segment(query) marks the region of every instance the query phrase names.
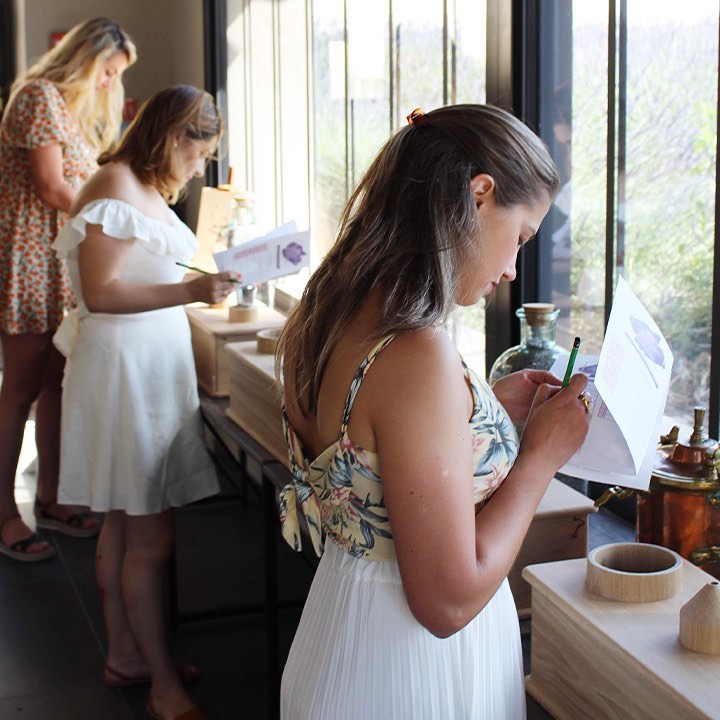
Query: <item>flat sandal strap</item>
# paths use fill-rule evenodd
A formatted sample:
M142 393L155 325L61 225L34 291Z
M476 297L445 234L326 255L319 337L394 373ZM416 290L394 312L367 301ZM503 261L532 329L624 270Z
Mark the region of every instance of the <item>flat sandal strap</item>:
M25 553L32 544L38 543L42 542L38 536L34 533L27 538L18 541L14 543L10 546L10 550L17 552Z
M90 514L86 513L74 513L67 518L64 522L71 527L76 528L82 528L86 520L91 518ZM58 518L52 518L54 519L61 520Z

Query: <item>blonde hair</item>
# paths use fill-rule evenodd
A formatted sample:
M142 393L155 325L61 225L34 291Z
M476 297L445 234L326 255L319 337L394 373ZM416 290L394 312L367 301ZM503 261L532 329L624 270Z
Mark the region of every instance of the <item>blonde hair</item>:
M80 23L67 32L59 43L45 54L12 84L12 95L32 80L45 79L53 83L61 94L68 108L87 140L99 153L108 150L117 142L121 126L124 97L124 90L120 77L113 78L106 92L97 92L95 86L102 64L119 52L124 52L130 66L136 61L137 55L135 45L125 31L114 21L101 17Z
M153 185L171 205L175 203L183 193L186 183L176 149L178 140L183 137L193 141L215 141L216 147L223 132L222 118L213 98L209 93L189 85L175 85L158 92L143 104L134 120L125 131L116 149L101 156L99 160L100 165L113 161L125 162L142 183Z

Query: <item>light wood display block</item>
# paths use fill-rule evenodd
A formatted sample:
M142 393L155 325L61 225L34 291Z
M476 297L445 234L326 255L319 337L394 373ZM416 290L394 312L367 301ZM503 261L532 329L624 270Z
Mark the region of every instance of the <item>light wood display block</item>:
M509 583L514 597L519 616L526 619L531 613L531 587L522 577L522 569L531 564L575 558L586 558L588 547L588 515L597 511L593 501L584 495L558 480L553 478L539 505L517 558L508 576Z
M229 365L229 406L226 412L227 416L258 442L280 462L288 466L288 453L282 425L282 406L281 391L275 380L275 354L259 352L256 339L251 341L229 343L225 348Z
M271 308L259 307L257 320L250 322L228 322L228 308L212 308L187 306L186 310L190 324L192 343L198 381L201 388L212 397L229 396L228 360L225 350L227 343L254 339L257 332L264 329L282 327L286 317Z
M714 578L684 559L682 570L682 589L668 599L653 602L633 603L609 600L589 592L586 586L586 559L576 559L530 566L522 572L532 587L532 607L531 673L526 679L526 690L557 720L576 720L580 718L623 720L685 720L720 717L720 657L687 650L679 643L679 615L681 607Z

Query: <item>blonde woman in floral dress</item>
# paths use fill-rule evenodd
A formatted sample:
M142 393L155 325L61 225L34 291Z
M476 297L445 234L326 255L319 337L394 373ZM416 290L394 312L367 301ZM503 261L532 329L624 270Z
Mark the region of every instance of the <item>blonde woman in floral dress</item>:
M64 264L56 258L50 246L68 217L67 212L79 187L97 170L97 155L111 147L119 136L123 101L122 72L136 60L136 50L128 35L116 23L101 17L75 26L14 84L0 127L0 337L3 359L3 380L0 392L0 553L16 560L35 561L53 556L53 546L39 539L21 519L14 495L14 485L24 429L32 404L36 401L36 442L38 453L38 470L35 512L37 526L83 538L98 534L98 522L74 507L57 504L61 389L64 359L52 343L52 337L74 300Z
M311 279L282 336L285 421L293 481L281 495L283 534L293 547L300 546L297 503L305 514L316 551L322 555L282 677L281 714L286 720L514 720L525 716L522 658L517 615L507 578L538 504L555 473L583 443L589 418L579 397L588 379L578 373L563 390L559 379L543 371L522 371L497 382L492 389L464 364L443 325L452 309L490 296L500 282L514 280L517 251L535 235L559 186L556 170L543 144L527 127L506 112L489 106L461 105L411 115L412 122L387 142L352 196L341 221L338 240ZM521 444L513 427L526 422Z

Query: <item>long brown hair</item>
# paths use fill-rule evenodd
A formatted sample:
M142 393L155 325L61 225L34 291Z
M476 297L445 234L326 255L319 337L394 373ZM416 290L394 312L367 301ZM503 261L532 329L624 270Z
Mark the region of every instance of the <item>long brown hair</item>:
M80 23L67 32L56 46L47 52L12 84L12 95L32 80L47 79L56 86L87 140L99 153L108 150L118 139L121 123L124 98L124 88L120 77L114 77L106 91L96 91L95 84L101 65L118 52L124 52L130 67L137 59L136 47L127 33L116 23L104 17L99 17Z
M155 186L170 204L177 201L186 184L175 148L179 138L185 137L191 140L215 140L219 142L223 127L220 114L211 95L204 91L189 85L175 85L158 92L144 103L135 118L124 133L118 146L115 150L102 156L99 161L101 165L111 161L124 161L142 183Z
M301 299L288 319L279 342L276 367L279 376L283 357L292 365L292 394L304 414L315 412L322 379L331 351L374 287L383 287L384 300L374 338L405 332L446 321L455 304L458 280L467 262L477 262L477 238L481 234L470 179L481 173L494 177L496 202L504 207L535 203L546 196L552 199L560 186L557 171L545 145L527 126L507 112L489 105L454 105L435 110L397 132L382 149L351 196L342 215L335 244L310 279Z

